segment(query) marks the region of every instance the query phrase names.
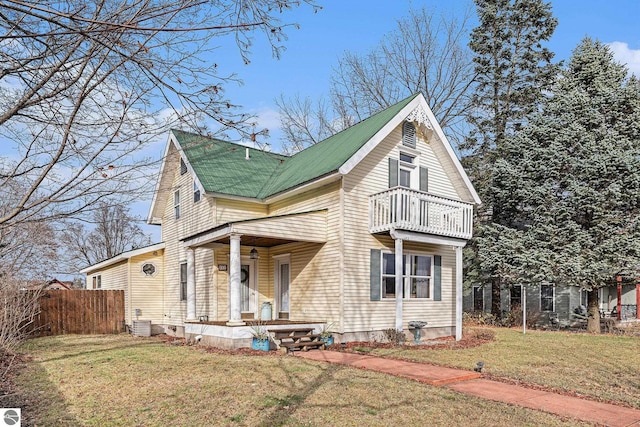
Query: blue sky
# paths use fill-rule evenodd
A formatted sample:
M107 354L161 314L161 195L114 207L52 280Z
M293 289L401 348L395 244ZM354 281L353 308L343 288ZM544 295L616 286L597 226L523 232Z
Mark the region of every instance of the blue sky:
M259 128L268 128L271 134L270 143L274 152L279 150L279 120L274 99L281 94L290 97L297 94L315 99L328 93L330 76L333 68L346 51L365 53L373 49L387 33L396 28L397 21L408 15L409 10L424 7L437 14L458 15L468 10L473 18L472 27L476 24L472 0L424 0L420 1L392 0L315 0L324 8L315 14L311 7L304 5L282 15L282 23L299 23L300 29L287 28L288 40L284 42L286 49L279 60L272 58L270 46L258 34L252 49L251 64L245 65L231 39L220 39L222 45L215 53L221 74L234 73L244 82L242 86L228 85L225 91L233 103L241 105L244 111L256 115L259 120ZM556 59L567 59L583 37L588 36L606 43L611 43L618 60L627 64L640 77L640 0L552 0L552 7L559 24L548 47L556 53ZM146 219L152 195L132 206L132 212ZM167 138L163 136L151 147L153 156L161 158ZM151 234L154 242L160 239L160 227L145 225L144 231ZM0 155L8 154L7 147L0 144Z
M235 72L243 82L242 86L226 86L227 95L234 103L242 105L245 111L258 116L260 128L268 128L271 134L270 143L274 151L279 151L279 121L274 100L281 94L292 96L298 94L315 99L328 93L330 76L340 57L347 51L365 53L374 48L386 33L396 28L397 20L407 16L410 9L423 7L444 14L459 14L471 7L472 27L476 25L475 13L472 0L458 0L447 2L439 0L407 1L355 0L327 0L318 2L324 8L315 14L310 7L303 6L282 16L282 22L298 22L300 29L287 29L289 39L285 43L286 49L279 60L272 58L270 47L257 36L249 65L244 65L233 44L220 47L218 61L222 73ZM554 0L551 6L559 24L548 46L556 55L557 60L568 59L574 49L585 36L612 44L618 60L627 64L640 77L640 0ZM142 200L133 210L145 218L150 203ZM160 241L159 227L145 226L145 232L152 233L152 241ZM158 156L162 155L162 146L158 144Z
M387 1L365 0L331 1L319 1L324 9L314 14L310 8L304 6L291 13L283 15L283 22L298 22L300 29L288 29L289 40L280 60L272 58L269 46L257 40L249 65L243 65L238 54L228 47L222 50L227 56L220 62L222 71L235 71L245 84L239 87L227 86L227 93L232 100L260 118L260 125L269 129L271 134L270 142L274 151L278 151L280 133L278 129L279 123L274 99L280 95L291 96L298 94L315 99L328 92L330 76L340 57L347 51L365 53L374 48L386 33L396 28L396 21L408 15L409 9L422 7L448 15L453 13L459 14L470 7L474 26L476 21L472 0L457 0L449 2L429 0L419 1ZM552 0L553 14L560 22L548 46L556 55L556 59L567 59L580 41L586 36L608 43L618 42L614 50L620 62L628 62L635 54L635 65L629 65L640 76L640 0Z

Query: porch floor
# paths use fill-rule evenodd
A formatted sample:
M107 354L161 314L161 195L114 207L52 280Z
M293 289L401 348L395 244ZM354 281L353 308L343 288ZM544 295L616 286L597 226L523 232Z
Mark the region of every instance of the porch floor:
M289 325L323 324L327 322L322 321L302 320L290 320L286 319L272 320L264 321L266 320L250 319L243 319L246 325L235 326L231 326L227 325L227 321L197 321L185 322L185 324L204 325L220 326L231 327L239 327L254 326L258 325L262 326Z

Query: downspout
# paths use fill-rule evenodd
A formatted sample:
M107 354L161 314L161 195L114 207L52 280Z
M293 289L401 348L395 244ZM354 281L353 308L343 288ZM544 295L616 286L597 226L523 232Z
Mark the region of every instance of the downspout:
M345 333L344 318L344 308L345 304L344 299L344 287L345 273L344 271L345 267L344 263L345 261L344 250L345 252L344 235L345 231L344 224L345 211L344 194L344 176L340 179L339 200L339 207L340 211L339 220L339 320L338 331L341 335Z

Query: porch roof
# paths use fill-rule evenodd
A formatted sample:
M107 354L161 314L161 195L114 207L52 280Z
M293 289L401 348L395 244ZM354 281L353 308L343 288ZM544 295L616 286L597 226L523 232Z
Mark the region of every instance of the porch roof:
M230 222L185 238L181 240L185 247L194 247L201 246L211 243L220 243L227 244L229 240L229 235L238 234L252 237L250 244L261 247L267 247L294 242L326 243L327 237L327 209L318 210L273 216Z

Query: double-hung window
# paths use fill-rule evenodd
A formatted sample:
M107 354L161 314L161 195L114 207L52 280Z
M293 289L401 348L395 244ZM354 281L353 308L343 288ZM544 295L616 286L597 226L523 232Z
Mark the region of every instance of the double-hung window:
M484 311L484 288L480 286L474 285L473 288L473 307L474 311L480 311L478 312Z
M201 198L201 194L200 189L195 181L194 180L193 187L193 197L194 203L198 202Z
M399 161L399 183L400 187L411 188L416 186L412 185L414 173L416 167L415 163L416 157L402 152L400 152Z
M403 256L403 272L402 276L403 294L404 298L417 298L430 299L433 297L432 284L432 267L433 257L425 255L407 254ZM388 253L382 252L382 278L381 283L382 287L381 298L396 298L395 255L392 253Z
M541 285L540 292L540 307L541 311L549 311L553 312L555 307L554 306L554 285Z
M179 219L180 217L180 194L179 190L178 190L174 192L174 207L175 219Z
M101 289L101 275L96 275L98 276L93 276L92 281L93 290L94 289Z
M180 301L186 301L187 299L187 263L181 263L180 266L179 288L180 296Z

